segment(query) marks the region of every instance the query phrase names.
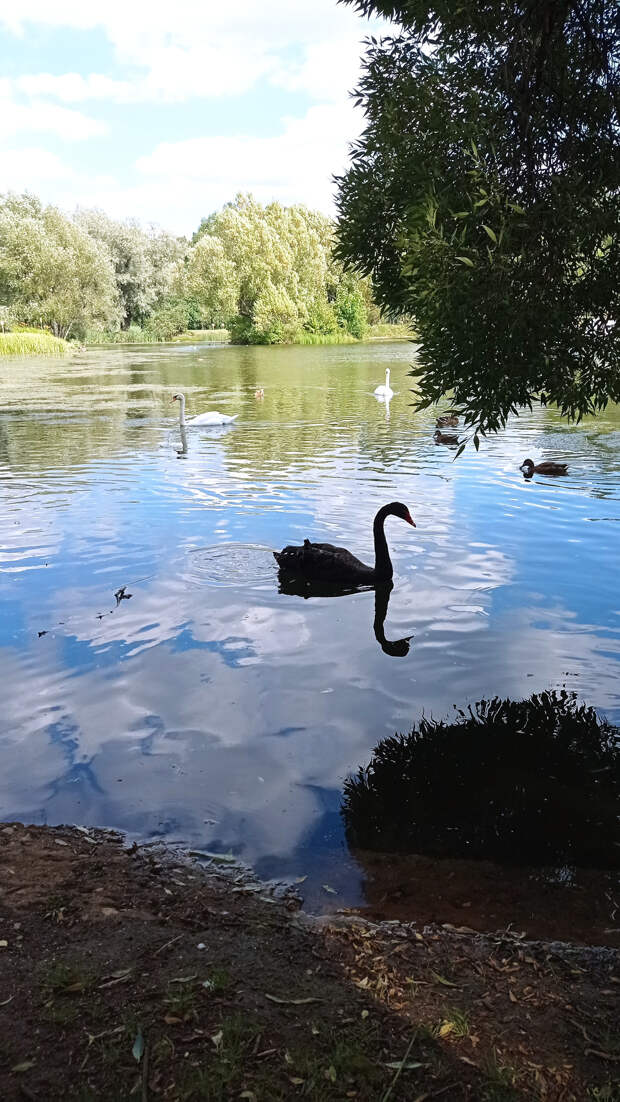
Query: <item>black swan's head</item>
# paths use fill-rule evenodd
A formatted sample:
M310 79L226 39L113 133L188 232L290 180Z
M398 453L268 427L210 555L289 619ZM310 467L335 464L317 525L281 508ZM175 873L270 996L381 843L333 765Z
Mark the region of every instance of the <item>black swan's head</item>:
M412 518L407 506L400 502L392 502L385 506L379 512L383 514L384 517L388 515L393 515L398 517L415 527L415 523Z

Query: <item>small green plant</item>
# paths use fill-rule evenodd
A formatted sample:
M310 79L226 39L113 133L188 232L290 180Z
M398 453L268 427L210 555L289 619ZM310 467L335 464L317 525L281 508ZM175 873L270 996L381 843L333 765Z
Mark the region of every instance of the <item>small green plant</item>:
M202 983L203 989L211 993L216 994L224 991L230 987L231 979L229 972L224 968L219 967L213 970Z
M91 971L78 965L70 965L63 962L55 962L44 969L42 976L42 987L50 994L82 994L92 987L96 978Z
M481 1099L486 1102L515 1102L518 1097L515 1087L516 1075L514 1069L500 1062L500 1055L494 1048L487 1056L482 1065L486 1081L482 1089Z
M609 1081L598 1087L589 1087L587 1096L595 1102L620 1102L620 1086Z
M440 1036L444 1030L444 1035L450 1034L455 1037L461 1037L468 1036L470 1031L469 1022L466 1012L457 1009L453 1009L448 1011L447 1015L443 1021L439 1031Z

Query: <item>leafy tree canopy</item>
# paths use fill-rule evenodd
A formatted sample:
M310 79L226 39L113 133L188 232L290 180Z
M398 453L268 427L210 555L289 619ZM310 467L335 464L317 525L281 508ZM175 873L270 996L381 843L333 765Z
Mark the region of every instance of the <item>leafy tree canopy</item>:
M362 336L366 326L366 292L361 278L343 271L342 264L333 257L333 224L324 216L301 205L286 207L276 202L263 206L250 195L239 194L235 200L203 220L193 240L181 280L177 284L177 292L196 298L211 325L228 325L235 341L246 343L279 343L294 339L299 330L329 334L341 329L357 337Z
M352 150L352 167L339 181L339 257L354 269L372 276L376 299L386 311L413 314L420 337L420 404L422 408L452 391L454 404L481 432L498 430L512 410L536 400L556 402L567 417L578 418L620 398L620 328L617 323L620 278L618 113L619 91L618 7L607 0L484 0L480 2L347 0L364 15L380 14L398 22L394 35L379 41L370 38L356 100L366 113L366 129Z
M103 243L108 249L113 265L122 317L121 322L122 328L127 328L133 323L141 323L170 291L177 264L183 257L187 249L187 242L155 227L145 230L133 218L117 222L98 209L78 210L74 221L92 238Z
M44 206L34 196L8 194L0 197L0 302L10 308L11 316L23 322L49 326L58 337L81 336L91 324L107 326L117 323L119 314L117 292L108 249L100 242L92 239L83 229L52 206Z
M523 701L493 699L476 703L447 722L424 718L408 734L384 738L377 744L370 764L345 781L342 814L350 846L366 849L526 863L620 868L618 813L620 794L620 762L619 729L599 718L595 711L564 690L543 692Z

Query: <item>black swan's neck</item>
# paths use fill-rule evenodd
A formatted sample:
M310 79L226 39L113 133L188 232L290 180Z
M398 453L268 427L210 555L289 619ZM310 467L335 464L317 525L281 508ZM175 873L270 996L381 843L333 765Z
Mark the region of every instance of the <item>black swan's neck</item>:
M384 506L377 513L374 520L373 527L375 554L375 575L377 580L388 581L392 579L393 575L393 568L388 549L387 542L384 530L384 523L386 518L390 511L389 506Z

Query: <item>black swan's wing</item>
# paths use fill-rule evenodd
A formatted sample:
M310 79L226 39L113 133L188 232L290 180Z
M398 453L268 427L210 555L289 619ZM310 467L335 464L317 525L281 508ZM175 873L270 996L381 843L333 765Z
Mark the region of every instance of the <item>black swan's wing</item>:
M321 580L330 581L348 580L352 578L359 579L361 584L374 578L374 570L362 562L346 549L325 543L312 543L306 540L302 546L287 546L280 552L273 552L281 570L289 574Z

